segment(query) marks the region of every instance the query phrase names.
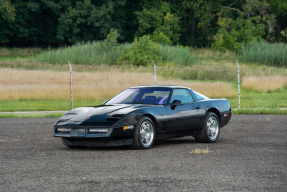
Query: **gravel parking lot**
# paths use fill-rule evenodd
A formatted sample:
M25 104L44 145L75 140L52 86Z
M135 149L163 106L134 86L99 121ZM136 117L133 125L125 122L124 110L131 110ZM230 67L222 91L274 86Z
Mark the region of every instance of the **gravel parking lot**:
M287 191L287 116L281 115L233 115L229 124L221 130L221 134L218 141L213 144L200 144L204 148L209 148L210 152L206 154L190 154L191 151L200 147L192 137L187 137L156 142L150 150L133 150L127 147L70 149L61 144L61 139L52 137L52 127L57 118L21 119L0 119L0 191L138 191L281 191Z

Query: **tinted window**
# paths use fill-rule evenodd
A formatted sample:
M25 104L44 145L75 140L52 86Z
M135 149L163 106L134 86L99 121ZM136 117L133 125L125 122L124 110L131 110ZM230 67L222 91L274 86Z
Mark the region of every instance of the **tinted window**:
M200 100L208 99L208 97L193 90L192 89L193 95L197 101Z
M128 89L116 96L108 102L106 103L109 104L166 104L171 91L169 90L171 89L161 89L147 88L144 88L140 89Z
M179 100L183 103L188 103L193 102L193 99L190 93L187 89L174 89L172 97L170 103L171 103L175 100Z

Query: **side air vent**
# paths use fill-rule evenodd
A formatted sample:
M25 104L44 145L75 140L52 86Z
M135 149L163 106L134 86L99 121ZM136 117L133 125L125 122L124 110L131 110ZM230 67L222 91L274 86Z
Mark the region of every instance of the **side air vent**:
M125 114L117 114L113 115L111 117L107 117L107 121L115 122L121 119Z

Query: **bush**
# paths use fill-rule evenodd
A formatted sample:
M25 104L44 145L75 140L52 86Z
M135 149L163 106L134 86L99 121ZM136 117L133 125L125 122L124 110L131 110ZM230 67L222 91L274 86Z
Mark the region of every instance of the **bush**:
M106 39L102 42L101 41L100 46L103 50L107 51L111 51L113 48L114 47L118 45L117 40L117 39L119 36L118 32L116 31L118 30L111 29L109 34L108 34Z
M257 39L263 39L261 38L264 34L264 26L261 25L263 24L256 24L251 20L253 19L244 19L243 17L239 17L235 20L223 18L220 18L217 23L220 27L217 33L214 44L213 42L212 44L212 48L222 51L230 50L234 51L239 52L241 47L243 43L249 43L254 41Z
M178 65L190 66L194 63L198 63L201 58L195 55L191 55L189 47L165 45L160 45L156 43L152 42L149 36L144 36L139 38L135 38L135 40L132 44L128 43L122 44L117 44L116 37L117 39L117 34L115 30L111 30L110 34L108 35L107 39L102 42L95 42L79 43L75 45L68 47L63 47L56 50L50 50L41 54L36 56L36 60L40 62L45 62L53 64L67 64L68 60L74 64L82 64L86 65L101 64L114 64L121 65L127 61L131 63L136 66L141 66L153 65L151 59L154 59L158 64L165 63L172 63Z
M153 35L151 36L151 40L155 42L159 43L163 45L172 45L173 43L166 35L161 32L154 31Z
M122 60L126 60L130 61L136 66L141 66L139 65L145 66L152 62L151 61L151 60L156 58L159 50L159 45L151 41L149 36L144 35L143 37L138 38L136 37L129 50L127 54L125 54L122 58Z

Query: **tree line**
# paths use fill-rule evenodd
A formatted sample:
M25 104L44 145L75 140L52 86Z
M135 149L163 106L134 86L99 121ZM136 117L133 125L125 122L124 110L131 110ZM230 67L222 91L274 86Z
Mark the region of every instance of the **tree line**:
M0 0L0 46L6 46L29 47L33 46L46 47L51 46L55 47L75 44L79 42L98 41L104 40L112 28L119 33L118 42L132 42L137 37L148 35L152 40L165 44L199 47L213 47L217 49L223 49L237 50L245 43L251 42L255 40L265 40L269 42L286 42L287 18L287 0L155 0L151 1L145 0Z

